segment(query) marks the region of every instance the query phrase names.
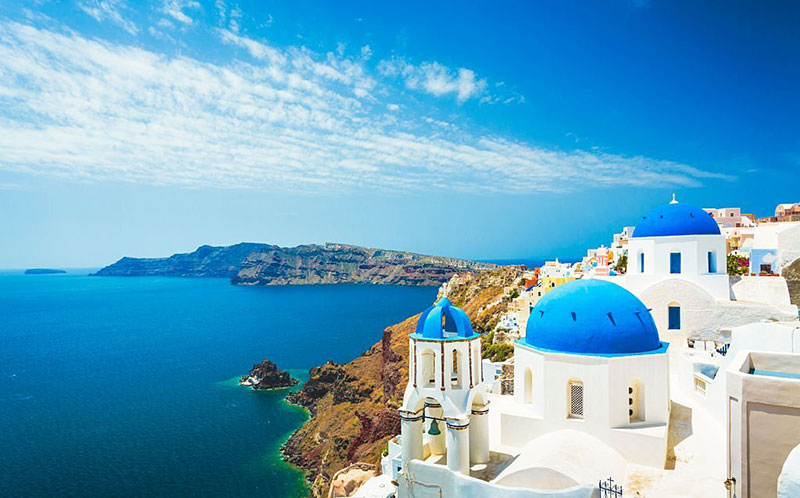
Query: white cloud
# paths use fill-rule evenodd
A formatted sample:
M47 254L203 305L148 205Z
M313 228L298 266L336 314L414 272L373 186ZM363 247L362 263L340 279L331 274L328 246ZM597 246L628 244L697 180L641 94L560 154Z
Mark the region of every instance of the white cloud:
M164 0L162 11L176 20L184 24L193 24L193 19L185 12L188 10L197 10L201 8L200 3L195 0Z
M391 111L398 111L400 108L401 107L397 104L389 103L391 104L387 104L387 108Z
M368 60L372 57L373 53L369 45L365 45L361 47L361 57L364 61Z
M127 9L124 0L86 0L78 2L78 7L99 22L110 21L118 25L130 34L135 35L138 33L138 27L132 22L123 17L121 10Z
M360 190L407 192L417 191L510 192L560 191L616 185L651 187L699 185L701 179L721 176L675 162L586 151L567 152L551 150L494 136L474 134L433 118L428 121L389 107L396 97L391 87L382 87L360 60L298 48L282 49L221 29L216 33L223 42L246 49L248 56L219 66L184 56L166 56L139 48L85 38L74 32L63 33L0 21L0 157L0 170L16 174L51 176L91 182L118 181L174 186L322 192L342 192ZM473 75L458 74L450 94L465 96L480 80ZM433 80L419 80L420 89L451 84Z
M382 60L378 66L379 73L387 77L400 77L404 82L406 87L413 90L418 90L439 97L447 95L454 95L459 103L481 96L486 90L487 84L485 79L477 79L474 71L464 68L454 70L436 62L424 62L419 65L408 63L405 59L396 57L388 60Z

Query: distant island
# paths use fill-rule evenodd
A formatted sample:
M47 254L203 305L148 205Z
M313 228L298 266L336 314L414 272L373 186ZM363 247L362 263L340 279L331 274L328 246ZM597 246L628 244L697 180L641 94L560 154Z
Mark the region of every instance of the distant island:
M26 269L24 274L29 275L57 274L63 274L67 271L59 269L37 268L33 268L31 269Z
M230 277L232 284L256 286L298 284L324 284L357 283L404 285L440 285L458 272L487 270L497 267L492 264L459 259L331 243L323 245L312 244L286 248L269 244L242 243L230 246L218 247L205 245L190 253L175 254L167 258L135 258L125 257L93 274L97 276L163 276L186 277Z

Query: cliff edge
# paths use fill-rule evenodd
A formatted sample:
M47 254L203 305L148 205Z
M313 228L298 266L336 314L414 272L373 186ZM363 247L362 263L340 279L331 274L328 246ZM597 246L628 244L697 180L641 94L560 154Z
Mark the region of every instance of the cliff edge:
M248 285L321 284L358 283L405 285L440 285L458 272L487 270L497 265L452 258L422 255L413 253L328 243L324 245L303 245L291 248L274 247L268 250L251 254L244 262L241 269L232 280L233 284Z
M231 246L219 247L205 245L190 253L179 253L166 258L137 258L125 257L93 274L97 276L160 276L183 277L230 277L233 284L259 286L297 284L324 284L357 283L407 285L439 285L457 273L488 270L497 265L453 258L422 255L413 253L370 248L342 244L308 245L287 248L267 244L242 243Z
M398 411L408 379L408 335L414 331L418 314L384 330L382 339L353 361L343 365L330 362L311 370L310 377L301 390L289 394L287 401L306 407L312 416L282 447L285 459L306 470L312 496L318 497L327 496L332 477L338 471L355 462L379 465L381 453L390 438L399 433L400 423ZM506 287L519 284L522 271L520 267L501 267L493 270L479 273L461 274L451 280L448 298L468 313L477 332L490 331L507 306L503 299Z

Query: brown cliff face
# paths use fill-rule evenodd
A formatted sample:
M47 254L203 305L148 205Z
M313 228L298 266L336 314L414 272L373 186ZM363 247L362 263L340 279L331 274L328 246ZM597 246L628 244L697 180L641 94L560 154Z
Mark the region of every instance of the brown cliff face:
M329 362L312 370L308 381L300 391L290 394L288 400L306 407L313 416L284 444L283 451L286 459L308 471L312 496L327 496L331 478L339 470L354 462L379 463L381 453L390 438L399 433L400 422L397 410L401 403L408 378L408 335L415 330L418 315L385 329L382 339L359 357L344 365ZM502 297L504 287L518 281L522 273L519 267L504 267L495 270L461 277L462 283L452 288L448 296L453 303L466 311L471 318L476 332L483 332L487 324L496 323L498 314L506 309L503 303L487 306Z
M405 252L369 248L340 244L306 245L289 248L275 247L251 254L243 263L240 270L232 280L233 284L248 285L320 284L357 283L407 285L439 285L458 272L483 270L496 267L495 265L451 258L428 256Z
M786 279L789 290L791 303L800 306L800 259L798 259L782 270L782 276Z

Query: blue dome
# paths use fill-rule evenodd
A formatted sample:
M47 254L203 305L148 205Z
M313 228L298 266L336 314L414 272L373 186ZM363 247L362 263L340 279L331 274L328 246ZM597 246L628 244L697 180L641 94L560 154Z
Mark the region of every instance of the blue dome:
M637 297L619 285L604 280L582 279L562 284L546 294L533 309L527 323L527 331L523 343L538 349L567 353L589 355L626 355L658 351L664 346L660 341L655 323L649 311Z
M653 210L643 217L634 230L633 237L670 236L691 235L717 235L721 233L718 225L711 215L699 208L677 202L661 206Z
M470 338L477 335L472 328L470 320L466 313L462 310L452 305L450 301L445 297L438 301L435 305L430 307L423 311L418 321L415 334L415 338L441 340Z

